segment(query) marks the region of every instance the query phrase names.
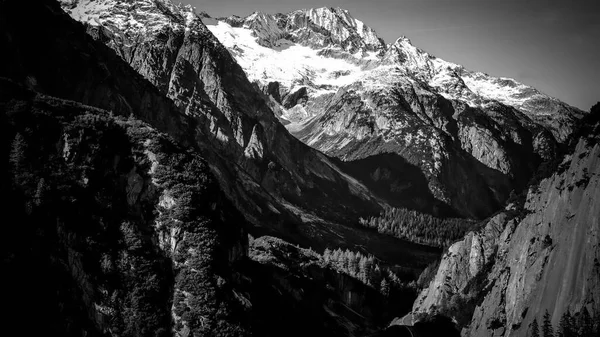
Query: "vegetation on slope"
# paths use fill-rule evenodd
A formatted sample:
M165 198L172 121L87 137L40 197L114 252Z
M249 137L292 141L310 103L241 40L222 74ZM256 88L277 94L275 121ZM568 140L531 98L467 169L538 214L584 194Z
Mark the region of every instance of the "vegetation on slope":
M359 223L363 226L376 229L381 233L391 235L401 239L405 239L417 243L443 248L447 247L455 241L463 237L466 232L474 227L476 222L468 219L450 218L437 218L430 215L412 210L401 208L387 207L377 216L366 218L360 218Z
M4 172L2 193L5 201L6 237L12 237L0 248L2 273L12 276L3 292L5 303L13 308L7 318L13 328L27 326L28 317L36 317L36 325L28 325L30 334L53 334L67 336L117 334L121 336L170 336L175 322L180 329L196 333L228 336L245 334L244 322L231 293L232 283L231 266L237 255L243 255L242 219L222 195L207 166L201 157L176 145L168 138L137 120L114 117L101 110L23 90L3 79L0 85L6 96L1 96L3 149L2 154L8 164ZM179 310L174 323L170 308L174 303ZM43 280L35 288L26 287L30 280Z

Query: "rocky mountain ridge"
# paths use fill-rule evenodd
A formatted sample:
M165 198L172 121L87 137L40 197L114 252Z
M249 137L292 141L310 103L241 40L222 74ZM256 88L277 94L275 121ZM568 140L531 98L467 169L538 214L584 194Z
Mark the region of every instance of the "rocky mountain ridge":
M329 8L320 8L281 14L255 13L245 18L227 18L215 19L205 14L202 19L214 35L225 45L249 77L269 99L269 104L291 133L310 146L348 162L386 153L393 153L419 168L427 178L429 191L438 199L450 205L462 215L474 217L488 215L506 199L510 190L522 187L539 163L550 158L556 141L561 142L571 132L573 124L582 114L579 110L544 94L533 88L507 78L496 78L435 57L412 45L408 38L402 37L386 46L371 28L351 23L359 21L350 17L347 11ZM320 28L322 38L314 44L314 35L298 34L297 27L288 23L299 14L311 22L311 33ZM448 177L459 175L473 186L478 199L495 207L487 208L461 191ZM344 33L346 28L356 26L357 31L373 32L360 42L374 47L348 49L361 35ZM482 166L478 173L468 172L472 166ZM458 199L468 200L461 204ZM391 179L390 183L401 184Z
M303 9L291 12L287 14L270 14L262 12L256 12L244 18L236 17L220 18L225 22L230 23L232 27L242 27L250 29L260 45L272 48L283 47L281 43L286 40L298 43L302 45L318 48L330 47L342 49L350 53L363 54L367 52L377 52L382 50L386 47L374 30L367 26L363 22L352 17L347 10L337 7ZM208 23L211 19L209 15L205 14L202 20Z
M54 0L27 1L9 0L0 3L0 77L0 103L4 161L0 165L7 220L6 234L10 239L0 250L3 270L12 276L2 294L12 311L1 319L13 334L53 334L71 336L233 336L286 334L285 323L273 329L270 320L276 317L301 327L292 333L327 331L342 336L370 331L378 325L381 294L364 288L350 273L343 275L319 269L323 261L316 253L267 236L254 241L254 263L248 264L245 229L258 229L319 249L345 245L373 255L406 274L416 273L431 261L438 251L347 225L361 213L379 209L382 195L411 195L422 208L434 205L419 187L429 184L413 155L395 156L396 148L355 161L342 162L306 147L287 133L271 109L281 103L257 92L226 50L190 9L163 1L97 1L105 10L98 12L77 6L92 2L62 1L63 8L87 15L90 21L82 26L68 17ZM545 308L551 311L554 324L566 307L574 312L584 307L598 311L598 211L594 202L598 189L598 125L594 123L554 175L532 188L525 199L493 217L486 226L450 248L433 282L415 305L415 313L442 312L456 320L466 335L525 335L529 322ZM457 210L494 210L487 195L502 195L513 185L505 180L504 172L534 171L536 162L518 161L535 152L541 159L551 160L556 152L552 133L500 103L491 111L465 107L455 125L448 109L461 104L436 97L435 106L448 115L409 114L401 91L379 98L393 109L401 107L415 127L410 137L427 138L427 118L451 135L433 139L446 145L437 169L435 153L423 152L422 159L432 158L431 168L447 174L442 183L457 179L455 189L465 182L479 182L448 196ZM308 100L308 89L279 97L291 105ZM385 148L373 138L359 149L376 154ZM347 103L344 90L336 104L352 111L360 102ZM396 330L402 334L427 331L422 328ZM457 139L471 147L469 152L453 143ZM506 189L479 193L491 186ZM303 325L303 317L320 319ZM274 83L267 92L281 92ZM30 280L44 280L29 288ZM273 308L264 299L278 301ZM527 173L513 179L528 180Z
M398 68L403 76L428 85L428 89L449 99L461 100L472 107L485 107L495 101L515 108L525 113L531 118L544 123L537 115L564 114L562 123L568 125L574 115L579 115L581 111L544 94L536 89L509 78L491 76L487 74L469 70L457 64L440 59L414 46L408 38L403 36L390 44L385 44L375 31L343 9L323 7L296 11L285 14L271 14L256 12L245 18L212 18L205 12L203 19L209 28L232 53L248 74L249 78L264 85L274 81L281 82L289 92L294 92L294 81L304 78L308 91L317 91L315 97L323 95L327 90L320 90L318 83L309 83L317 79L331 91L359 81L366 87L388 86L396 82L396 76L383 76L389 68ZM307 46L316 51L316 55L303 55L313 59L302 64L286 64L277 61L289 59L290 53L284 53L285 49L298 46ZM249 58L257 62L251 42L280 52L265 55L266 50L258 49L262 57L269 57L269 63L247 65L242 62ZM561 142L569 131L547 125ZM324 59L342 59L347 62L326 64L317 62L319 55ZM286 70L288 77L283 80L276 74L276 70ZM319 72L326 72L330 81L318 77ZM313 37L321 32L317 44ZM384 67L379 71L372 73L378 67ZM309 30L310 34L299 32ZM336 83L340 76L345 77ZM351 64L360 66L351 68ZM312 117L319 111L313 111Z
M336 241L328 227L337 226L346 231L338 222L354 222L358 212L375 212L382 201L360 182L346 173L335 161L303 144L290 135L275 117L263 98L247 80L244 73L227 51L202 23L199 15L192 13L190 7L176 6L163 6L167 1L138 1L130 2L107 0L100 5L94 1L62 1L60 6L74 17L85 21L88 33L111 48L135 70L174 102L178 109L195 122L196 143L202 150L225 191L251 221L265 232L278 235L303 244L324 246L327 238ZM153 20L155 29L140 30L129 22L142 19ZM147 15L137 15L141 10ZM347 202L338 202L348 198Z

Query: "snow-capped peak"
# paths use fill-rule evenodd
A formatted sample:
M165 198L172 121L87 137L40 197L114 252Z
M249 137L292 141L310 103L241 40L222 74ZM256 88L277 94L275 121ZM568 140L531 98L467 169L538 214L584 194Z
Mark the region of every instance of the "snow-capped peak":
M130 1L116 0L58 0L64 10L77 20L91 25L102 26L112 31L123 34L127 37L133 37L152 38L154 34L168 28L175 30L185 29L189 30L192 25L201 21L195 10L191 5L175 5L171 0L134 0Z
M379 38L374 30L367 26L363 22L352 17L348 11L340 8L323 7L318 8L298 10L285 14L269 14L261 12L255 12L243 19L243 27L251 29L261 45L272 47L277 40L284 38L299 44L315 47L322 47L339 48L352 53L381 50L385 48L383 41ZM233 26L237 26L238 18L229 18L224 20Z
M363 48L370 51L379 50L384 48L383 40L379 38L374 30L352 16L349 11L339 8L324 7L320 8L306 9L292 12L287 15L288 19L288 27L297 30L301 30L306 29L318 33L314 28L314 26L324 30L329 33L332 41L341 45L344 49L352 51Z
M272 14L256 12L244 18L236 17L213 19L205 13L198 14L192 6L175 5L169 0L59 0L64 10L76 19L91 25L100 25L119 35L124 43L153 39L165 30L182 31L193 34L210 30L230 52L246 72L249 79L265 85L271 82L277 82L290 93L304 86L312 100L325 95L333 95L341 89L382 92L400 83L417 82L425 88L449 99L458 100L472 106L482 106L499 102L516 108L534 117L541 114L547 114L548 106L554 106L553 111L573 109L557 100L541 93L535 89L510 79L493 77L483 73L470 71L459 65L439 59L414 46L407 37L402 36L387 46L377 35L375 31L343 9L327 7L297 10L286 14ZM307 117L316 114L318 109L306 105Z

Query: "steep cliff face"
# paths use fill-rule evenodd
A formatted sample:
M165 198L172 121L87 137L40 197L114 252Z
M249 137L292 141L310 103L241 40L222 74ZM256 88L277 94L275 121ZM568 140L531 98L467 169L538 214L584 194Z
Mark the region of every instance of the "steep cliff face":
M427 289L422 292L413 307L413 318L419 319L423 313L440 313L453 317L462 329L462 334L466 336L527 336L530 332L530 325L534 318L540 323L545 310L549 312L552 324L557 327L561 316L568 311L572 313L582 313L584 308L592 314L599 312L600 294L600 211L597 201L600 196L600 124L597 118L586 118L587 124L577 133L583 137L571 141L571 150L558 166L558 170L529 189L522 207L514 204L488 221L481 230L468 234L465 239L454 244L443 257L437 274Z
M209 335L246 335L248 331L248 309L235 291L240 275L233 269L247 254L247 243L243 218L222 192L203 158L186 150L148 125L132 118L119 118L96 108L47 96L25 89L13 82L2 79L0 83L0 105L4 143L3 156L9 165L5 175L7 186L1 190L6 202L7 236L20 239L11 241L2 246L2 270L11 276L8 286L2 290L6 305L12 308L5 326L22 330L31 317L22 316L22 309L37 317L36 325L29 324L27 335L42 333L67 336L159 336L200 334ZM36 279L43 280L33 289L26 286ZM36 303L35 308L31 313L31 303Z
M427 180L426 188L437 199L451 206L455 212L464 216L483 217L493 213L506 199L512 189L520 190L541 161L553 155L556 141L564 141L582 112L528 86L506 78L496 78L435 57L416 47L405 36L386 46L373 30L343 10L335 8L319 8L282 14L255 13L245 18L214 19L204 15L203 20L209 29L230 52L246 73L270 99L275 112L292 134L310 146L346 161L362 160L384 153L394 153L419 168ZM471 187L467 193L452 177L460 176ZM394 200L407 199L407 195L395 193ZM359 178L368 185L369 180L367 175Z

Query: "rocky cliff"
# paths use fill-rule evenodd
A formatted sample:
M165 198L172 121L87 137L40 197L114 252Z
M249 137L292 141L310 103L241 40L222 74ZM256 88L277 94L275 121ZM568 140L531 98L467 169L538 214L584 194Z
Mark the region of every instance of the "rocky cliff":
M527 336L530 332L530 325L535 318L540 323L545 310L549 312L551 323L557 328L562 315L568 311L573 314L582 314L584 309L593 314L600 312L600 292L600 210L596 201L600 196L600 122L600 106L596 105L592 110L593 115L585 119L581 128L570 142L570 148L556 169L530 188L524 195L488 221L480 230L470 233L462 240L451 246L443 257L436 276L415 302L412 319L419 321L426 314L442 314L453 318L462 330L463 336Z

